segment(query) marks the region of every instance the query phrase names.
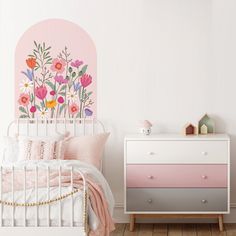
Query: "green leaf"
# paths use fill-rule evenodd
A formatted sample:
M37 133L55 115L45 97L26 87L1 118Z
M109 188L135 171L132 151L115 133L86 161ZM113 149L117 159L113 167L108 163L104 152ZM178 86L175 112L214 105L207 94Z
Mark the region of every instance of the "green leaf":
M63 85L60 90L60 92L66 89L67 85Z
M38 46L37 44L35 40L34 43L34 44L37 49Z
M61 114L64 109L66 105L67 104L62 104L59 111L59 114Z
M54 85L51 81L47 81L46 84L53 90L55 90L55 86Z
M73 69L71 68L73 67L69 67L69 69L68 69L70 73L71 73Z
M21 112L27 114L27 112L24 107L20 106L19 109Z
M32 103L34 99L34 95L32 93L30 96L30 102Z
M29 116L27 115L20 115L19 119L20 118L29 118Z
M73 72L72 74L72 78L74 78L76 76L76 72Z
M88 92L87 95L88 97L94 92L90 91L92 92Z
M43 109L44 107L44 102L41 102L40 104Z
M81 76L86 73L86 72L88 65L84 65L79 73L79 76Z
M65 96L67 94L63 92L59 92L58 94L62 96Z
M38 111L39 110L41 109L39 105L35 105Z
M50 45L49 47L44 50L47 51L51 49Z

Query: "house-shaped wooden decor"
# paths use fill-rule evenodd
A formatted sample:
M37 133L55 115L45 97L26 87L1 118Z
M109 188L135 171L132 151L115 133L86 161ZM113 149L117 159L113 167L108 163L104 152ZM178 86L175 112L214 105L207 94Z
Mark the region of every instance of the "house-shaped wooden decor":
M183 134L186 135L195 135L199 132L198 131L197 127L190 123L187 123L183 128Z
M208 132L208 128L204 123L200 128L200 134L207 134Z
M206 114L199 120L198 126L198 130L199 134L207 134L214 133L215 131L215 124L213 119L211 118Z

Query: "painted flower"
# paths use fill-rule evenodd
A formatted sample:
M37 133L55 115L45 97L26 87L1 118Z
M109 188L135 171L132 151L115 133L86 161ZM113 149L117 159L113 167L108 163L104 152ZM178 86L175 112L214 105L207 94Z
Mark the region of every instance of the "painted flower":
M92 79L91 75L85 74L81 77L81 79L80 80L82 85L84 88L91 84L92 83Z
M58 97L57 101L59 101L57 102L61 104L64 103L64 99L61 95L60 97Z
M36 108L35 106L31 106L30 111L31 113L35 113L37 109Z
M34 75L33 70L26 69L28 70L26 72L22 71L21 73L23 73L31 82L33 79Z
M71 62L71 66L77 68L84 63L83 62L83 61L76 60L73 62Z
M53 89L51 92L50 90L50 95L54 96L56 93Z
M51 100L46 102L46 107L49 108L53 109L57 104L56 100Z
M86 116L92 116L93 115L93 111L88 108L87 107L84 111Z
M68 83L68 80L67 79L63 79L65 78L61 75L56 75L54 78L54 80L60 84L64 84Z
M73 84L75 92L76 91L78 91L81 86L80 83L76 83L74 82Z
M45 108L41 108L39 112L41 118L47 118L48 112L49 111Z
M20 90L21 92L26 93L30 92L33 86L33 82L28 80L29 79L24 79L23 79L21 84L20 82Z
M18 103L23 106L28 106L28 105L30 101L30 96L28 94L24 93L22 94L21 94L18 100Z
M62 73L63 72L65 68L66 62L62 59L55 58L52 62L51 70L58 73Z
M67 99L70 101L74 102L78 100L78 94L74 91L75 92L72 91L70 92L68 92L67 95Z
M69 113L72 115L76 115L74 114L78 113L79 109L79 107L76 103L72 103L69 107Z
M34 69L36 65L36 59L32 57L28 58L28 60L27 58L26 63L29 68Z
M45 86L41 85L40 87L36 87L35 90L35 95L41 100L42 100L46 97L47 93L47 88Z

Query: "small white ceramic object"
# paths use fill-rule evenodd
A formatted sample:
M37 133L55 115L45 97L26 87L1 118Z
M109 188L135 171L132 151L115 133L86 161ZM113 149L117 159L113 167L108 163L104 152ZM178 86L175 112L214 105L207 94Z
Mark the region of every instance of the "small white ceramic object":
M151 133L151 129L152 125L151 122L148 121L148 120L144 120L140 122L140 133L147 135L150 135Z

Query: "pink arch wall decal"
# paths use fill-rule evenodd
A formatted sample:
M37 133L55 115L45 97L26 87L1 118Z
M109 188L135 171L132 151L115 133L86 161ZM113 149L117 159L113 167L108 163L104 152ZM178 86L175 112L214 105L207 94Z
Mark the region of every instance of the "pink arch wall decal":
M71 22L60 19L50 19L38 23L29 28L22 36L17 45L15 55L15 112L16 118L61 118L68 117L73 118L96 117L96 95L97 81L96 72L97 66L95 45L89 35L79 26Z

